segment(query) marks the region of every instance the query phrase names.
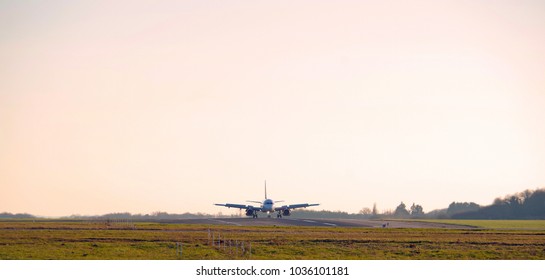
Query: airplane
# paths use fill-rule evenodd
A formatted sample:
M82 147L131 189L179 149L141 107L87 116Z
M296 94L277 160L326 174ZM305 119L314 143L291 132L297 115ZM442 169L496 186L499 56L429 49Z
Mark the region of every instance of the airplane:
M257 206L238 204L233 204L229 203L223 204L215 204L213 205L226 207L231 208L245 209L245 215L249 217L250 215L253 218L258 218L258 212L265 212L270 219L272 212L277 212L277 218L282 218L282 216L290 216L292 209L300 208L304 208L312 206L317 206L320 204L308 204L310 203L298 204L284 205L280 207L274 207L274 204L278 202L284 202L282 201L274 201L271 199L267 198L266 180L265 183L265 200L261 202L259 201L248 201L246 202L258 203L261 205Z

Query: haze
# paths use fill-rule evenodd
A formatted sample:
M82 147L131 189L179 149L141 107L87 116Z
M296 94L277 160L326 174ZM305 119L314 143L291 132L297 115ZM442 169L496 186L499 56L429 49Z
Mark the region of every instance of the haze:
M196 1L0 1L0 211L26 212L38 215L102 214L112 212L150 213L154 211L226 213L238 213L211 204L263 199L263 181L267 179L269 197L291 203L320 203L319 209L355 212L376 202L379 210L394 209L400 202L421 204L425 211L447 207L452 201L471 201L485 205L498 196L545 186L545 3L537 1Z

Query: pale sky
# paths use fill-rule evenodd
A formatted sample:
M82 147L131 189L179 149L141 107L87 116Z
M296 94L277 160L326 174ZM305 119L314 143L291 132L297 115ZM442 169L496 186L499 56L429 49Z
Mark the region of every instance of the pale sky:
M213 203L239 203L263 198L263 181L267 179L269 197L289 203L321 203L316 209L355 212L376 202L379 210L394 209L400 202L421 204L425 211L446 207L453 201L472 201L486 206L499 196L545 186L545 5L543 1L186 1L0 1L0 211L21 212L50 216L103 214L113 212L150 213L154 211L237 214L238 210L215 207Z

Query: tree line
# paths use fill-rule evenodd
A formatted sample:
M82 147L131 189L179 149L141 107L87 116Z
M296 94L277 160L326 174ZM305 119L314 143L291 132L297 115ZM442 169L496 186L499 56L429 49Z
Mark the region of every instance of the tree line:
M451 217L455 219L545 219L545 189L539 189L534 191L528 190L501 198L496 198L491 206L481 207L477 210L454 214Z
M36 218L33 215L25 213L17 213L15 214L6 212L2 212L1 214L0 212L0 218L13 219L23 219Z
M403 201L393 210L387 210L379 213L376 202L371 209L364 206L358 213L349 213L341 211L330 211L324 210L320 211L299 209L293 212L295 217L302 218L331 218L364 219L402 218L455 219L545 219L545 189L538 189L536 190L526 190L522 192L495 199L492 205L486 206L481 206L473 202L452 202L447 208L435 210L425 213L423 207L419 204L413 203L409 208ZM62 218L77 219L120 219L143 220L170 219L208 218L217 217L236 217L240 215L223 215L221 212L215 215L200 213L191 213L175 214L157 211L150 214L132 214L128 212L111 213L97 216L91 216L73 215ZM14 214L6 212L0 213L0 218L9 219L33 219L38 217L25 213L18 213Z
M391 217L398 218L419 218L442 219L545 219L545 189L538 189L536 190L526 190L522 192L505 196L504 198L496 198L492 205L485 206L481 206L473 202L452 202L447 208L435 210L425 214L421 205L413 204L409 209L402 201L395 211L386 211L380 215L376 215L376 217L387 218Z

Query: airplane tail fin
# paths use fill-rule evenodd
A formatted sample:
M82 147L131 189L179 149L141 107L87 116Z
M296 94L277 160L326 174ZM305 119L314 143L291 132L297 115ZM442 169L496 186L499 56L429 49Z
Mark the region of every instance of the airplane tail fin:
M265 201L267 198L267 194L266 183L266 179L265 181Z

